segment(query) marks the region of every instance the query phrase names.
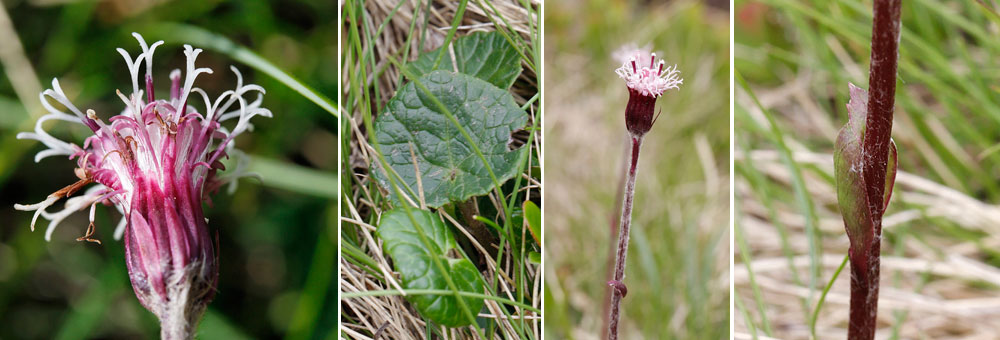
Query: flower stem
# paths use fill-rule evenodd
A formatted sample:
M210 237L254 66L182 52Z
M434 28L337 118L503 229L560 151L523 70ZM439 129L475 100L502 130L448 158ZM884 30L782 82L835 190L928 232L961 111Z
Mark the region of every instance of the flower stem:
M188 326L185 322L183 323L174 321L161 323L161 340L184 340L193 339L193 334Z
M184 340L193 339L193 332L194 328L182 310L173 310L168 313L168 315L164 315L160 320L161 330L161 340Z
M631 217L633 202L638 159L643 136L631 135L632 149L623 200L621 221L619 225L617 253L616 257L614 277L608 284L613 286L611 305L610 319L608 329L608 339L614 340L618 339L618 326L620 318L620 304L627 291L624 281L625 264L628 246Z
M870 211L874 212L881 211L884 207L884 186L888 163L890 138L894 109L900 28L900 0L875 0L873 11L873 24L867 112L866 125L863 144L864 153L863 174L865 182L870 184L872 190L867 190L867 197ZM880 218L876 222L876 229L880 235L881 225Z
M851 291L848 335L847 339L854 340L869 340L874 339L877 322L877 309L879 286L880 263L879 248L880 242L876 239L873 243L868 256L867 265L856 265L855 261L851 261Z
M885 186L890 154L890 143L896 85L899 40L901 20L900 15L901 0L875 0L873 6L873 20L867 115L863 144L863 175L866 186L866 197L871 218L872 240L867 249L851 250L851 285L850 318L848 332L848 340L869 340L874 338L876 328L880 267L880 247L882 216L885 208L886 190L891 190L891 186Z

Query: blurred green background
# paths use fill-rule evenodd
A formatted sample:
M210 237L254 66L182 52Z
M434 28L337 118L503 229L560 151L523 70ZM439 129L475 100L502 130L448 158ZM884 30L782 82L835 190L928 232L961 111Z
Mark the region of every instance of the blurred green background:
M168 41L156 51L154 78L160 88L166 85L169 71L185 65L181 45L194 38L162 23L184 23L219 34L253 51L327 98L337 93L336 68L336 8L333 1L90 1L32 0L2 2L11 25L0 23L0 49L5 67L0 71L0 320L0 339L157 338L159 331L155 317L140 306L127 279L122 243L111 236L120 216L111 206L97 209L97 236L103 245L75 241L87 228L87 211L79 212L61 223L49 243L43 240L46 221L39 221L38 232L28 230L32 213L13 210L14 203L34 203L75 180L72 161L57 156L33 163L34 154L43 148L40 144L14 138L18 131L30 131L38 114L38 92L47 88L55 76L75 105L101 112L120 112L122 104L113 91L130 88L130 80L124 61L114 49L121 46L134 55L140 50L130 32L140 32L149 43L161 39ZM236 138L237 147L254 157L250 169L263 175L263 181L244 178L233 196L223 191L212 196L214 205L205 208L212 234L218 231L220 262L219 291L198 331L200 339L270 338L315 339L333 338L336 334L335 245L337 179L336 170L336 117L282 83L200 42L193 44L206 50L197 61L199 67L211 67L216 73L200 77L197 84L213 97L236 85L229 64L240 68L247 82L259 84L267 90L263 105L273 111L274 119L254 118L255 129ZM56 137L79 144L90 133L80 125L49 122L45 128Z
M610 222L619 218L613 207L622 199L618 190L627 153L624 111L628 95L623 81L613 72L622 64L611 56L624 45L648 46L671 65L676 64L685 82L679 90L668 91L657 103L663 114L645 138L639 162L629 255L625 281L629 291L622 303L623 312L620 336L625 339L725 339L729 337L729 195L729 2L673 1L666 2L590 0L584 1L549 0L545 6L544 145L545 175L544 207L545 241L545 334L552 339L598 339L602 335L609 280L610 253L615 241Z

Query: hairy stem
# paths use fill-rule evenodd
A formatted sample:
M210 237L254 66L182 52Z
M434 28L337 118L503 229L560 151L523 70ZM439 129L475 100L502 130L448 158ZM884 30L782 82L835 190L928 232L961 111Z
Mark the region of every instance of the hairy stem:
M617 251L614 276L612 280L608 283L613 286L611 305L610 319L608 329L608 339L614 340L618 339L618 327L620 319L620 309L621 301L627 292L624 282L624 275L628 245L636 175L640 149L642 141L642 136L631 135L632 145L632 149L623 200L621 220L619 226Z
M867 196L870 211L879 212L884 208L883 200L885 177L888 164L890 136L894 109L900 27L900 0L875 0L874 11L870 73L868 96L868 107L863 145L864 154L863 177L868 185ZM876 222L876 230L880 232L881 222L879 217Z
M857 265L851 260L851 286L850 313L848 335L848 340L869 340L874 339L877 322L877 310L879 283L880 263L878 241L875 241L868 254L868 261L866 265Z
M182 314L178 313L179 314L169 316L168 318L161 320L161 340L184 340L193 339L193 327L186 318L184 318Z
M880 249L882 216L885 206L886 177L889 158L890 140L894 107L900 27L900 0L876 0L873 5L873 14L872 45L867 114L863 144L863 177L866 184L865 192L871 219L873 237L868 249L851 249L851 268L852 278L848 340L869 340L874 338L876 326L880 268Z

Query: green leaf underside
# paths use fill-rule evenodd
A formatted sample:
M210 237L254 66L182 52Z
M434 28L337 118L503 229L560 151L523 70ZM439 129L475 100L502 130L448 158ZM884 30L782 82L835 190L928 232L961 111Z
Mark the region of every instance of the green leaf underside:
M488 82L502 89L509 89L522 71L519 53L499 32L476 32L466 36L460 37L453 42L451 50L446 49L436 69L434 64L441 50L444 46L432 51L422 53L417 59L409 64L411 68L419 77L436 70L448 70L470 75ZM451 59L453 50L455 59Z
M446 255L457 247L452 233L436 214L426 210L411 209L414 218L420 225L431 245L430 249L424 247L416 228L404 209L398 208L382 214L377 234L383 241L383 249L392 258L394 267L401 275L403 289L423 289L450 290L443 274L434 263L433 257L441 259L458 290L466 292L483 294L485 283L479 271L470 261L464 258L451 258ZM425 318L438 324L450 327L462 327L472 323L462 312L456 295L408 295L407 298ZM473 314L479 312L484 304L484 300L479 298L462 297Z
M386 109L375 121L375 136L388 164L415 193L422 187L426 206L439 207L451 202L459 202L488 193L493 186L489 173L469 142L432 100L430 96L411 82L403 87L388 103ZM508 149L512 132L526 126L529 116L518 107L509 93L481 80L467 75L443 71L434 71L418 79L430 94L437 98L467 132L483 154L501 184L517 173L517 161L526 148ZM385 172L377 162L373 171L375 179L385 188L390 188ZM420 185L418 185L414 158L419 168ZM395 202L400 201L394 192L390 194Z
M836 143L834 153L834 169L838 194L838 202L851 245L852 251L860 252L868 248L871 244L875 234L874 218L880 218L890 199L896 171L897 161L896 148L894 142L890 139L890 144L884 196L884 205L881 211L874 212L869 210L866 192L867 188L863 175L863 144L866 122L868 94L865 90L850 84L850 100L847 105L849 116L847 124L840 130Z

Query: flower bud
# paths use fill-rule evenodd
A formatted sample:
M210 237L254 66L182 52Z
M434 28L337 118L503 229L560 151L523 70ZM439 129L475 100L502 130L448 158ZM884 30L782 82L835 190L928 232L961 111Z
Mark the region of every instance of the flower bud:
M654 114L654 109L657 97L647 96L636 90L629 88L629 99L626 108L625 116L626 126L629 132L634 136L644 136L651 128L655 119Z
M656 119L654 112L656 99L669 89L679 89L679 85L683 84L683 79L678 77L680 72L676 66L664 68L665 63L663 59L656 60L656 53L649 53L642 50L635 50L632 55L616 72L626 83L629 93L629 98L626 108L625 117L627 129L633 137L642 137L650 130ZM640 65L643 60L649 60L649 66Z

